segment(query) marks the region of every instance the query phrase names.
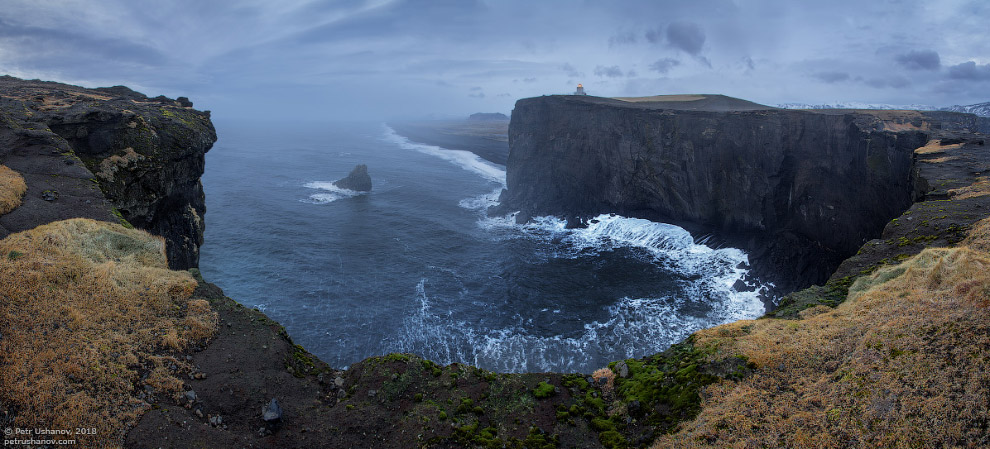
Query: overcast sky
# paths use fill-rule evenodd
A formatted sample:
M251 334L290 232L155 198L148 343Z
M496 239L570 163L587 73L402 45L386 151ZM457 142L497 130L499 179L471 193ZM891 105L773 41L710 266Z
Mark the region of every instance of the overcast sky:
M189 96L200 109L213 109L215 118L279 113L289 118L394 118L414 116L451 117L479 111L510 112L516 99L545 94L572 92L582 82L591 95L638 96L677 93L720 93L772 105L785 102L821 103L843 101L944 105L990 102L990 1L840 0L551 1L537 0L426 0L312 1L306 0L172 1L100 0L0 0L0 74L59 81L88 86L126 85L149 95Z

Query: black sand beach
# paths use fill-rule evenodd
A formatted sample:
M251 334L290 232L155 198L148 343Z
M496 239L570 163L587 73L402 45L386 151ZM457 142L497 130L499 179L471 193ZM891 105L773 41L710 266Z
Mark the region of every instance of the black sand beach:
M501 165L505 165L508 157L508 121L479 121L462 120L454 121L393 122L388 124L396 133L414 142L442 147L448 149L469 151L490 162Z

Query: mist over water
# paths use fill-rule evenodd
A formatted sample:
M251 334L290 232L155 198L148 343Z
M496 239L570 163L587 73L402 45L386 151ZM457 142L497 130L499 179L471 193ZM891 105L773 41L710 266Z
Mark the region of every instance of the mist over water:
M261 309L285 326L294 340L335 367L343 367L367 357L397 351L415 353L441 363L460 362L503 371L591 371L617 359L657 353L697 329L762 314L764 308L757 291L739 292L732 288L745 274L746 254L733 248L713 249L696 243L686 231L675 226L612 215L597 216L583 228L566 229L563 220L545 216L519 226L512 216L488 217L484 210L495 202L505 182L505 170L470 153L411 143L381 124L300 125L277 132L237 123L219 123L222 139L207 157L208 168L203 180L207 195L207 227L201 262L203 274L238 302ZM369 193L351 192L331 185L360 163L367 164L375 188Z

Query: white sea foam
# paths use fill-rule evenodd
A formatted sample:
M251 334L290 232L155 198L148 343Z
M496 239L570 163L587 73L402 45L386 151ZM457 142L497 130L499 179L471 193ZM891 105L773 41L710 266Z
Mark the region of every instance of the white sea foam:
M360 192L337 187L333 182L323 181L314 181L304 184L304 187L320 191L321 192L311 194L308 198L300 201L316 204L327 204L343 198L348 198L360 195L366 194L366 192Z
M734 287L746 274L747 255L735 248L713 249L695 242L687 231L676 226L614 215L601 215L591 220L586 228L567 229L564 221L554 217L538 217L525 224L516 224L512 215L500 217L486 217L480 222L498 238L532 238L546 241L553 250L545 257L574 258L622 247L638 249L654 262L691 279L680 296L660 296L653 298L620 298L608 310L608 319L586 323L579 335L540 336L531 333L531 320L500 329L479 329L476 323L454 321L450 314L433 313L423 279L417 284L415 297L419 304L418 311L406 319L404 328L393 350L416 352L441 363L464 362L510 372L547 371L589 371L598 367L588 365L588 359L612 360L639 356L660 351L700 329L741 319L753 319L764 313L760 286L748 291L737 291ZM697 314L685 314L685 303L708 300Z
M504 186L506 182L506 175L505 170L491 163L468 151L447 149L437 146L412 142L408 139L395 133L393 129L386 125L383 140L396 144L402 148L417 151L446 160L464 169L475 173L488 180Z

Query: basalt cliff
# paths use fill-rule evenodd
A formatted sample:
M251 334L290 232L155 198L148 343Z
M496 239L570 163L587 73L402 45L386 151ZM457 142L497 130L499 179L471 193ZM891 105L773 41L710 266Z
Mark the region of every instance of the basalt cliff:
M774 283L779 294L827 280L841 261L854 254L865 241L878 237L886 224L923 196L928 188L917 172L914 150L926 144L933 129L948 128L962 130L977 117L966 114L905 112L880 116L878 111L811 111L783 110L719 95L685 95L616 99L582 96L547 96L518 100L509 127L510 150L507 167L507 190L502 193L500 212L520 211L518 221L541 215L565 216L576 223L602 213L613 213L677 224L699 235L712 234L722 243L747 249L757 277Z
M209 113L194 110L188 99L149 98L123 86L89 89L59 83L21 80L6 76L0 78L0 161L24 176L28 188L22 206L0 217L0 237L56 220L81 217L124 222L165 238L169 265L175 270L198 267L199 249L203 242L205 198L200 179L205 167L205 155L217 138Z

